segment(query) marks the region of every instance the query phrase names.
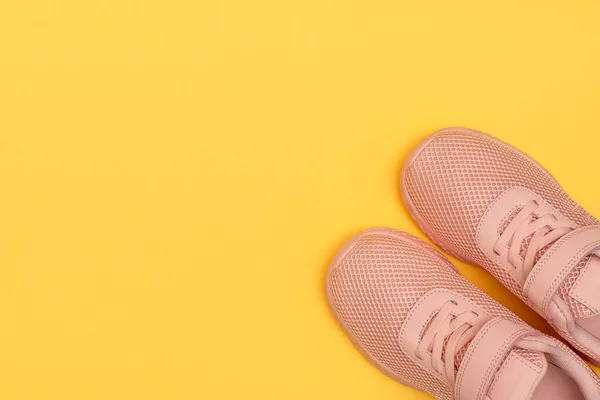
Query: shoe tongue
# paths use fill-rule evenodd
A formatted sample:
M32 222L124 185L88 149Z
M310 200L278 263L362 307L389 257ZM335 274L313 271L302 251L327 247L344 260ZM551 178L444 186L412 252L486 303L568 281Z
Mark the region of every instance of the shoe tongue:
M529 399L543 377L546 373L548 364L545 356L540 352L522 349L515 347L510 351L501 364L497 371L486 396L490 400L523 399Z

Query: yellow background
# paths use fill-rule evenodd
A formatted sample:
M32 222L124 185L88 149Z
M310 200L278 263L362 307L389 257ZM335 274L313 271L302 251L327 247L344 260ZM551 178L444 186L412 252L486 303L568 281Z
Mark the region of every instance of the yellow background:
M240 0L86 1L2 0L0 12L0 399L425 399L429 397L387 379L358 354L330 314L323 291L327 263L344 240L367 226L391 226L423 237L401 204L398 183L401 161L418 141L436 129L457 124L489 132L528 152L550 170L574 198L599 217L597 170L600 141L600 5L595 1L468 1ZM482 270L453 260L467 278L540 329L548 327Z

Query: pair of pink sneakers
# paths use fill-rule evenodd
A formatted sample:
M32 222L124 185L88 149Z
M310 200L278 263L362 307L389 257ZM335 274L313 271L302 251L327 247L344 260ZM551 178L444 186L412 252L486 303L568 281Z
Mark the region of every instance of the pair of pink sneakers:
M600 400L600 380L578 355L560 341L536 331L462 277L449 261L437 250L411 235L389 229L370 229L350 239L334 258L327 276L327 295L334 313L354 343L369 360L395 380L444 400L563 400ZM401 179L402 197L414 220L431 239L451 255L484 268L548 321L561 336L593 363L600 365L600 223L569 197L553 177L535 161L520 151L486 134L462 128L440 130L422 142L406 160Z

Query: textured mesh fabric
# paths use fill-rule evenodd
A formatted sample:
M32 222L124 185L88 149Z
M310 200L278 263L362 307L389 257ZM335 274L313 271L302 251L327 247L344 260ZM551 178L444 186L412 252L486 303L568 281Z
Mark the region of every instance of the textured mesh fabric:
M519 151L504 143L487 135L467 130L457 129L444 131L435 136L406 170L403 184L413 206L422 220L421 228L449 253L468 262L482 266L526 303L530 305L529 299L524 296L521 286L512 276L489 260L478 247L476 241L476 230L481 217L492 201L509 188L516 186L524 187L536 193L574 223L583 226L598 224L597 220L571 199L556 181L541 166ZM587 315L586 307L568 296L568 284L576 279L581 267L572 273L558 291L576 317ZM504 221L499 229L505 228L510 221ZM562 334L566 339L572 340L568 334ZM586 350L588 356L596 358Z
M493 316L500 316L516 322L520 319L460 276L441 256L433 256L429 250L413 243L417 238L404 240L394 236L379 234L369 234L362 237L330 273L328 280L330 302L342 324L351 335L355 337L369 357L391 372L395 378L442 400L453 400L453 389L424 371L404 355L397 342L401 327L408 312L423 295L434 288L444 288L452 290L470 300ZM457 355L457 368L464 354L464 350Z

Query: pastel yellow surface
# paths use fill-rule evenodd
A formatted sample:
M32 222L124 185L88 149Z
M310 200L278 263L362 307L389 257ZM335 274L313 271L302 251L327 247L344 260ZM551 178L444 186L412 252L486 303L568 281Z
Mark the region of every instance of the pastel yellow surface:
M0 363L0 399L429 399L426 395L397 384L370 365L353 347L329 312L324 293L324 277L329 260L346 238L366 227L389 226L424 237L402 206L397 183L402 160L418 141L438 128L459 125L487 131L528 152L548 168L583 207L600 217L598 168L600 88L600 3L593 1L474 1L222 0L75 1L7 0L0 4ZM549 331L545 324L483 271L453 260L465 276L538 328Z

